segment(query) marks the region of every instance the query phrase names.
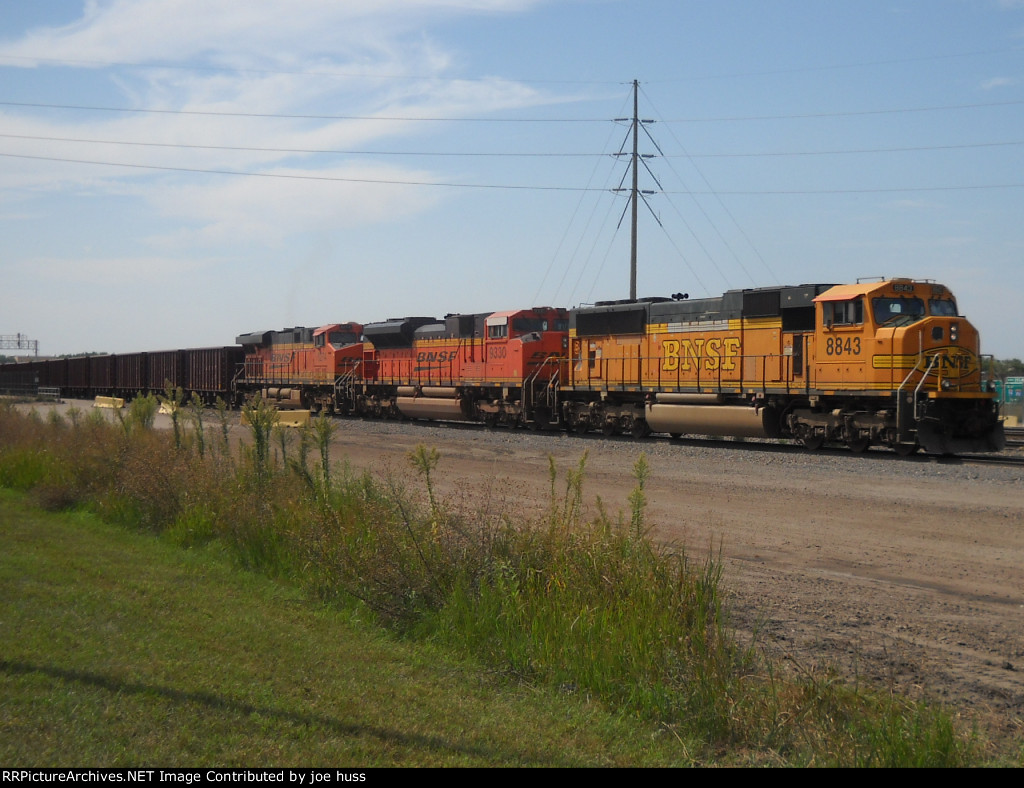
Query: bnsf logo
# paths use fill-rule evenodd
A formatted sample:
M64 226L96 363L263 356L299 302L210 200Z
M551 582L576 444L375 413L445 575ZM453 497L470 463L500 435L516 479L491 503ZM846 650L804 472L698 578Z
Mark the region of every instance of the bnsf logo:
M736 370L735 358L739 355L740 339L736 337L716 338L706 339L662 340L662 370L667 371L690 370L695 367L699 368L702 363L705 370L714 371L720 368L725 371Z
M953 378L960 377L966 377L978 371L977 357L973 352L959 347L951 346L925 352L925 357L918 366L919 370L927 370L930 364L933 372L938 372L941 376Z
M457 357L458 353L457 349L449 351L421 351L417 354L416 361L419 363L442 363L454 361Z

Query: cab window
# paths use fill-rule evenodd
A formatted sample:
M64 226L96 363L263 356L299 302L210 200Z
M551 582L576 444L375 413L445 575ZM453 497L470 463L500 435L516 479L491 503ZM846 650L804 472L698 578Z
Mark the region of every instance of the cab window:
M534 332L542 332L547 330L547 321L541 318L521 318L513 318L512 328L515 334L522 334Z
M930 314L934 316L947 316L954 317L958 315L958 312L955 300L949 299L931 299L929 303Z
M487 327L487 334L489 339L500 339L508 336L508 325L507 323L499 325L491 325Z
M329 337L330 344L336 347L340 347L352 344L358 343L358 338L355 333L351 332L335 331L331 331Z
M826 326L834 326L857 325L863 324L863 300L858 298L846 301L834 301L825 303L823 313Z
M907 325L924 316L925 312L925 306L923 300L915 297L907 298L878 297L873 299L872 306L875 323L880 326L887 325Z

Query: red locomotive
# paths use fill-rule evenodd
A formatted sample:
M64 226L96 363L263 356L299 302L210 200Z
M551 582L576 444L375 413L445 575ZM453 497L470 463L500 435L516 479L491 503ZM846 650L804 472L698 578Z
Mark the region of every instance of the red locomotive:
M354 383L341 399L353 403L354 413L425 418L482 421L488 424L549 423L556 419L556 385L560 362L567 350L568 313L563 309L540 307L526 310L446 316L442 322L427 318L408 318L367 325L364 330L368 345L364 379Z

